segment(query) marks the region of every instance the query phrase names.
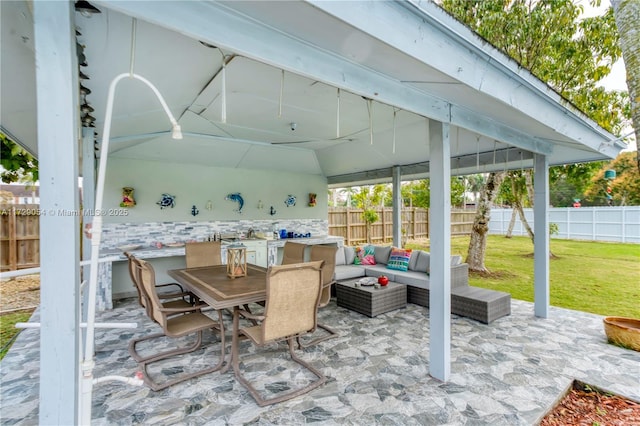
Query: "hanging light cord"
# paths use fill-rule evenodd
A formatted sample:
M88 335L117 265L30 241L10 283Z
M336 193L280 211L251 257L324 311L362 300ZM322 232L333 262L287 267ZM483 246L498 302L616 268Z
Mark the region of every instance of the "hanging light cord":
M132 22L132 29L131 44L130 65L130 69L129 73L131 78L133 78L134 72L135 55L136 35L137 19L133 17Z

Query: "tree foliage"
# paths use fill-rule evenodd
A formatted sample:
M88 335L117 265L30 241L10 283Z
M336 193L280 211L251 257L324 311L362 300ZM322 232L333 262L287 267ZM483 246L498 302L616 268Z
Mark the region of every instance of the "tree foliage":
M586 193L591 205L607 205L607 187L611 188L610 196L614 205L640 205L640 173L636 166L635 154L632 152L626 152L621 154L615 159L605 164L592 179L592 185ZM605 170L616 170L616 177L612 180L605 179Z
M443 7L485 39L514 59L521 65L550 86L606 129L619 134L625 122L625 110L628 114L628 97L623 92L607 91L595 84L610 73L612 64L620 57L619 37L612 9L608 9L604 15L580 19L584 7L572 0L443 0ZM591 0L595 5L600 0Z
M627 73L627 84L630 100L630 113L635 131L635 136L637 147L637 167L640 172L640 3L636 0L612 0L611 3L620 36L620 43Z
M38 161L20 146L10 139L5 134L0 133L1 148L0 155L0 164L4 170L0 171L0 180L5 183L9 183L22 181L27 182L36 182L38 179Z

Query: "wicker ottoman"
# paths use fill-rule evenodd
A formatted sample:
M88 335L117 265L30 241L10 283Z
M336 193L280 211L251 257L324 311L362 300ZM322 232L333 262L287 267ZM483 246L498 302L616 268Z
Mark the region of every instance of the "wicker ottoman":
M511 313L511 296L509 293L470 286L452 289L451 294L451 312L454 314L471 318L487 324L495 320Z
M407 303L407 294L405 285L391 282L386 286L381 287L377 289L373 287L356 287L355 284L358 279L336 282L337 304L338 306L347 308L371 317L400 308L406 307Z

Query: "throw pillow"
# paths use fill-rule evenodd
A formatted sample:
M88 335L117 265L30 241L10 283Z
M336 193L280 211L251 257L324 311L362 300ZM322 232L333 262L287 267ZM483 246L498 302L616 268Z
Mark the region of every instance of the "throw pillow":
M353 260L353 264L357 265L361 265L362 263L362 258L363 248L359 246L356 246L355 249L355 255Z
M356 255L354 260L354 264L361 265L376 265L375 259L375 255L374 246L369 245L362 247L356 247Z
M362 260L362 264L365 265L376 265L375 252L375 247L372 245L368 245L364 247L364 250Z
M388 269L404 271L407 271L409 263L411 257L412 249L402 249L393 247L391 251L387 265Z

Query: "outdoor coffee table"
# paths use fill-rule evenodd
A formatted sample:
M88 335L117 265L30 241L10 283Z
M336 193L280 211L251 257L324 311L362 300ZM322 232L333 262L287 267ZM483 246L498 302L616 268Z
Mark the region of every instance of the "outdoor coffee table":
M407 303L407 293L405 285L393 282L389 282L387 286L381 286L378 289L373 286L357 286L355 285L361 278L347 280L336 282L337 306L347 308L371 317L397 309L406 307Z

